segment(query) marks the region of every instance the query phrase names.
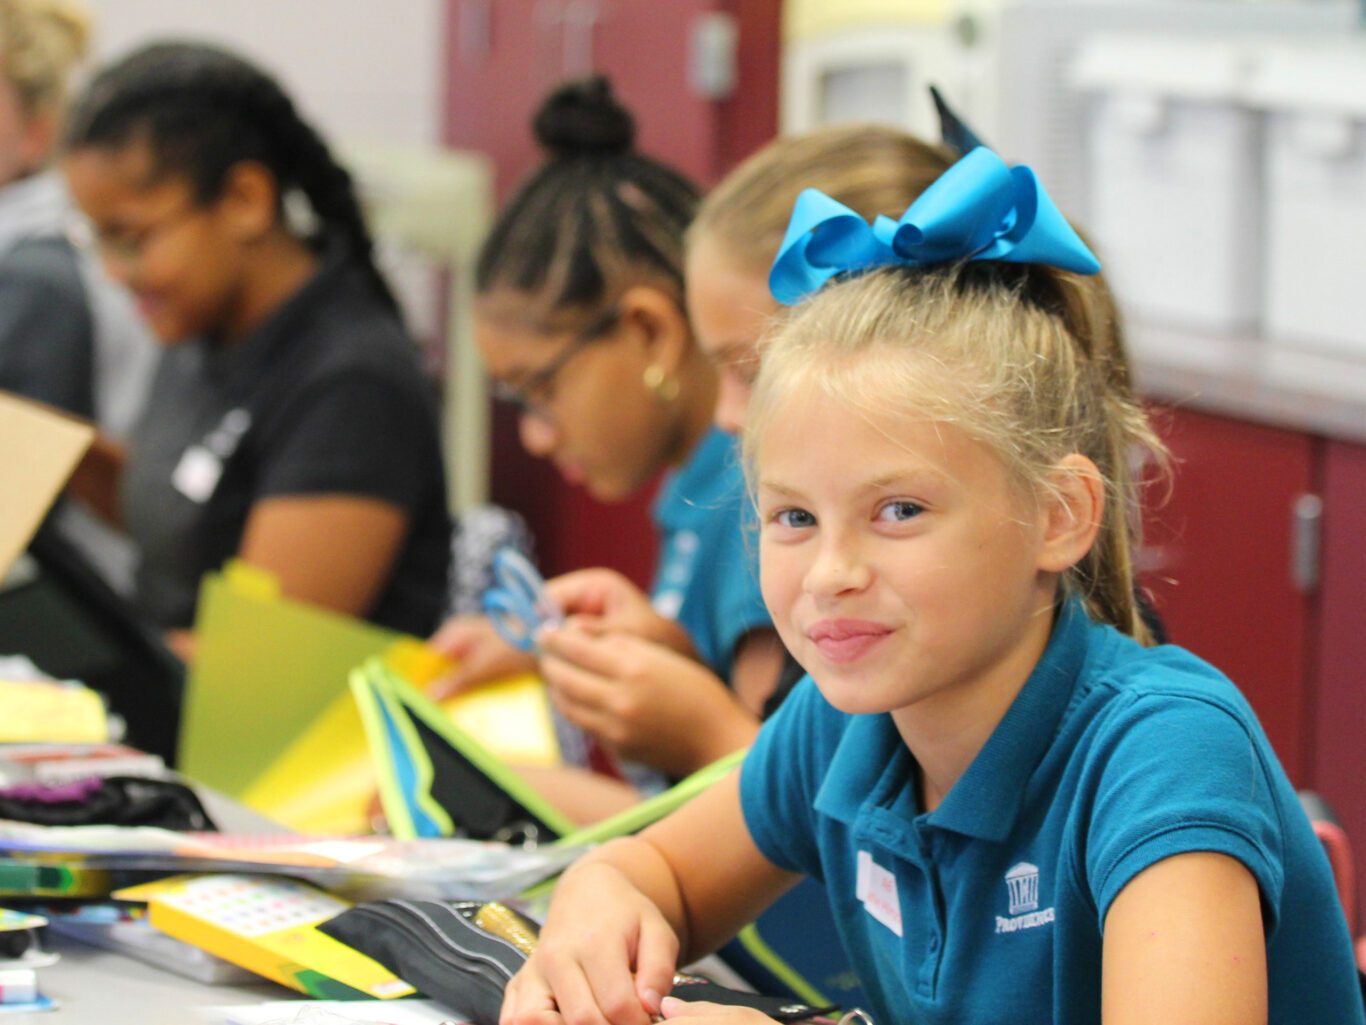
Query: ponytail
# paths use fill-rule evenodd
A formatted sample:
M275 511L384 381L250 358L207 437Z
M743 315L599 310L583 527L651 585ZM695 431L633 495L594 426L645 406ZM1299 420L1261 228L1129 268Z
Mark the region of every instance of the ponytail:
M306 122L275 79L236 54L204 44L165 42L142 47L98 73L71 114L66 141L68 148L97 147L120 148L136 140L148 145L157 175L176 174L187 178L199 202L209 202L220 194L230 168L243 161L258 161L275 177L283 216L295 193L305 197L318 222L318 231L304 240L317 249L328 238L338 238L369 275L379 296L397 313L398 304L374 260L374 247L349 173L338 164L317 131Z

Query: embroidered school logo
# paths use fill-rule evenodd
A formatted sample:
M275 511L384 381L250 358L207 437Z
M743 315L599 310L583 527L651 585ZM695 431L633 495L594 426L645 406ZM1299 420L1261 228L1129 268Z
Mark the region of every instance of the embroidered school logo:
M1006 933L1033 928L1055 921L1055 912L1052 906L1039 910L1039 868L1027 862L1021 862L1009 869L1004 877L1008 893L1008 911L1010 917L996 916L996 933Z

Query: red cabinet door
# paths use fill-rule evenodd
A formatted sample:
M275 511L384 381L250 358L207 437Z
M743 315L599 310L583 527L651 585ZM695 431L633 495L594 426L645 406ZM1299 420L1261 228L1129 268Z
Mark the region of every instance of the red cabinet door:
M1318 621L1314 772L1314 788L1324 795L1337 812L1356 854L1356 879L1366 882L1366 446L1341 442L1327 442L1324 453L1322 490L1323 506L1320 590L1321 611Z
M1145 497L1145 536L1141 577L1167 627L1170 640L1195 652L1225 672L1248 698L1293 782L1307 786L1312 770L1311 618L1316 608L1312 597L1296 587L1290 574L1295 499L1314 490L1317 440L1307 435L1181 409L1156 408L1157 424L1173 454L1173 482L1169 501L1162 487L1152 486Z
M539 161L529 120L546 92L562 79L599 71L611 77L617 95L636 115L638 149L672 164L705 187L776 132L780 0L448 0L444 139L453 146L484 151L494 159L501 198ZM648 520L648 493L618 505L605 506L563 483L548 465L526 456L517 440L515 419L502 409L494 413L491 492L494 501L524 514L535 534L541 567L547 574L592 565L611 565L644 584L652 573L655 542ZM706 17L720 13L730 15L739 31L735 89L722 100L699 96L689 64L700 57L694 40Z

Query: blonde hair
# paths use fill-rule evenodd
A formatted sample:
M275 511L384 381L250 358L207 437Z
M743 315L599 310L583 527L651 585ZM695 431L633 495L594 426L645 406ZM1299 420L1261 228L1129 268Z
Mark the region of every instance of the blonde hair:
M1069 274L1044 267L978 261L926 269L884 268L826 287L792 310L762 343L762 364L745 424L745 460L752 479L758 443L779 404L795 391L812 386L871 417L889 417L953 424L994 452L1022 493L1038 497L1048 493L1051 470L1067 455L1080 452L1097 466L1107 490L1100 532L1088 555L1063 576L1062 587L1084 600L1090 614L1149 644L1153 639L1139 614L1134 593L1133 556L1140 534L1139 501L1130 463L1136 452L1146 450L1165 468L1167 452L1116 370L1103 313L1093 309L1096 292ZM1101 326L1100 336L1085 333Z
M0 0L0 71L15 86L23 112L28 116L59 112L65 103L68 83L72 73L86 54L89 40L89 16L84 6L60 0Z
M706 195L686 236L691 249L704 237L719 241L738 269L765 275L780 246L797 196L805 187L817 188L869 219L880 213L895 218L955 161L952 152L890 127L867 124L833 126L774 140L743 161Z
M797 197L805 188L816 188L871 221L879 214L897 218L960 157L945 146L931 144L898 129L871 123L822 127L804 134L777 138L742 162L705 196L685 238L690 250L704 238L716 239L737 269L766 276L781 244ZM1102 274L1086 277L1066 274L1057 287L1067 294L1062 306L1074 336L1086 340L1114 387L1129 395L1132 383L1120 316L1112 293Z

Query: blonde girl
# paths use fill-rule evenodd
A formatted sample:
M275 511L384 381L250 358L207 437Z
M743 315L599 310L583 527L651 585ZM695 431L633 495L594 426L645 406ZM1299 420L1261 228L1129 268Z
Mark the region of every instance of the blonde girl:
M758 1013L668 999L674 968L713 948L805 873L825 883L843 942L879 1022L1230 1023L1364 1020L1347 934L1325 858L1247 703L1218 671L1178 648L1142 645L1129 566L1134 500L1124 469L1131 447L1161 447L1068 307L1071 277L1096 265L1025 168L1008 169L987 150L961 160L899 220L873 225L815 192L804 195L770 281L778 298L799 304L766 346L746 425L746 452L760 517L762 590L782 639L810 673L763 729L740 772L652 828L589 854L561 882L536 952L508 989L503 1022L645 1023L653 1016L760 1022Z

